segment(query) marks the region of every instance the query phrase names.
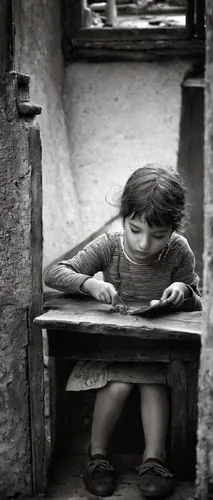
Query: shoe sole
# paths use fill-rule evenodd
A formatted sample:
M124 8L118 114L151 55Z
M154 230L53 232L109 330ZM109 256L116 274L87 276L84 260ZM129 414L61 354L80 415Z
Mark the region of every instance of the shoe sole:
M99 493L91 488L86 484L85 480L83 480L86 490L90 493L96 496L105 497L110 496L114 493L116 485L112 490L111 490L106 493L102 494L99 491Z

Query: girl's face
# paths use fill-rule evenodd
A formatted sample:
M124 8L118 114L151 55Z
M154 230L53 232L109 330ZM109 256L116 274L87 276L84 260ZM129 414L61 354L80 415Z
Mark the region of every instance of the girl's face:
M124 248L129 258L138 263L139 263L143 260L160 252L168 242L170 238L172 231L172 226L156 226L150 227L147 223L143 217L133 216L129 216L125 218L124 225Z

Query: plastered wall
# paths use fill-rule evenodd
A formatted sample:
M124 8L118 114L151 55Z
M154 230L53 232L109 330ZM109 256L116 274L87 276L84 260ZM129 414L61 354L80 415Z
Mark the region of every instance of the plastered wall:
M80 220L78 200L76 194L73 175L72 158L70 154L63 104L64 65L61 50L60 13L59 2L50 0L35 0L28 2L20 0L16 12L15 64L16 70L31 75L31 100L43 106L42 115L38 118L41 129L43 177L43 220L44 242L44 266L76 244L82 236L83 227Z
M88 229L100 226L103 220L113 214L115 209L105 202L105 194L110 203L115 203L116 199L114 195L120 191L130 173L136 168L150 162L157 162L176 166L177 160L181 98L181 83L189 62L178 61L154 63L133 63L129 62L94 64L77 63L69 66L65 73L65 98L64 102L73 172L77 194L80 203L82 220Z
M185 72L190 65L190 61L180 60L156 63L123 62L117 63L88 63L78 62L65 68L61 51L61 40L59 3L48 0L36 0L29 2L21 0L16 25L16 69L31 74L31 91L32 99L43 106L43 113L39 119L43 151L43 214L44 236L44 266L71 248L92 231L96 230L116 212L115 208L105 201L105 195L109 202L115 202L114 194L119 192L131 171L146 162L155 161L176 165L179 133L180 108L181 90L180 85Z

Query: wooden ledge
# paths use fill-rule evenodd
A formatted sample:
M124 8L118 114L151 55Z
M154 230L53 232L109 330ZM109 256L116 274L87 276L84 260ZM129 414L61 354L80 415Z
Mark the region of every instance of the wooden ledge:
M182 87L199 88L204 88L205 86L205 81L204 77L190 77L192 78L187 78L183 81L182 86Z
M69 37L64 37L63 42L63 48L65 59L67 63L80 60L88 61L104 62L113 61L117 62L122 61L148 61L157 60L163 58L170 58L179 57L183 58L192 56L204 60L205 56L205 41L196 39L188 40L163 39L149 40L133 40L129 39L117 40L100 40L91 40L83 39L79 36L71 40Z
M113 311L111 306L105 305L84 296L70 296L61 294L44 304L48 311L33 320L41 327L49 330L61 330L66 331L68 336L75 332L96 335L115 335L121 337L127 337L129 336L145 340L176 340L184 342L190 340L200 342L202 312L192 312L188 313L184 312L178 313L174 313L156 318L150 319L140 316L122 315Z

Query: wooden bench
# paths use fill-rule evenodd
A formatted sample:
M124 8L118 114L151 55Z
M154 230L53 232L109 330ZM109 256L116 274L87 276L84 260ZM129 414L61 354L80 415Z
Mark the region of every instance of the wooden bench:
M35 323L47 331L49 346L49 355L55 359L60 364L67 360L85 359L92 360L105 360L111 362L129 362L160 363L165 369L165 379L171 390L171 415L169 445L169 451L172 468L180 479L193 477L195 465L195 456L197 417L197 381L200 347L201 325L201 312L185 313L175 313L160 318L148 319L137 316L123 315L113 312L111 307L97 302L84 296L76 297L59 293L52 296L45 305L46 312L35 319Z

